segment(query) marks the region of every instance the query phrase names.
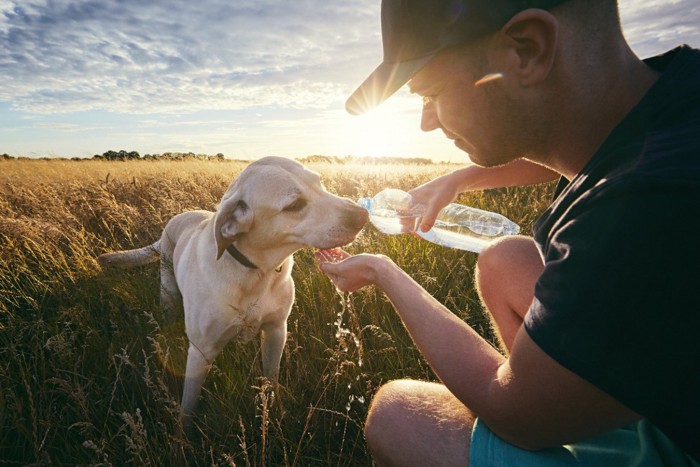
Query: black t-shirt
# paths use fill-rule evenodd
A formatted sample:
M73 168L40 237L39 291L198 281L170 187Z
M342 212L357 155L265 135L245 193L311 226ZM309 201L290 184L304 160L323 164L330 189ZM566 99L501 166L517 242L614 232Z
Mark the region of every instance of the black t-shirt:
M535 298L523 325L534 342L552 358L649 420L694 458L700 459L700 229L700 51L684 46L646 62L662 74L643 99L618 125L582 171L566 186L534 226L534 236L546 267L535 285Z

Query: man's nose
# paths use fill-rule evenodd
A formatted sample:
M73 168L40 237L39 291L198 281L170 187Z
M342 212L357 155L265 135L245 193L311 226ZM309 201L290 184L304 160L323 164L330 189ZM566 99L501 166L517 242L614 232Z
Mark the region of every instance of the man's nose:
M431 102L424 105L422 110L421 121L421 131L428 132L440 128L440 123L435 108L435 104Z

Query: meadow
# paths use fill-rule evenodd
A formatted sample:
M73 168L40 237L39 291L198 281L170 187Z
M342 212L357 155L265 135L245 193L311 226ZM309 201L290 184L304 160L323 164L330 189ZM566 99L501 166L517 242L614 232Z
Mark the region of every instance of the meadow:
M353 294L340 294L317 269L311 249L296 252L293 275L297 290L280 372L280 390L275 394L261 377L259 343L232 342L216 360L204 387L196 436L187 439L178 434L178 409L186 345L182 321L166 326L158 303L159 285L157 264L129 271L102 271L95 258L103 252L138 247L155 241L169 217L189 209L214 209L231 180L246 166L242 161L125 161L0 160L0 465L173 465L183 458L191 465L288 466L363 466L372 464L361 432L370 400L380 385L395 378L436 379L415 347L385 296L371 287ZM440 247L410 236L385 236L368 225L347 251L385 253L456 314L497 345L472 283L475 254ZM355 199L391 186L408 190L457 166L442 164L333 164L320 162L307 165L321 174L328 191ZM550 184L463 194L458 202L500 212L519 224L526 234L549 201L553 188Z

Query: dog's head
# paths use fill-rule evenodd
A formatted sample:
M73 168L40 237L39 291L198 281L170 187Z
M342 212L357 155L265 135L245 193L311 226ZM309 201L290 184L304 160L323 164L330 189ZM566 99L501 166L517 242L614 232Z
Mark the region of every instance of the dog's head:
M249 165L232 184L224 195L217 211L214 226L218 259L234 241L245 249L246 254L253 253L286 257L304 246L325 249L341 246L353 241L368 219L367 212L350 200L329 193L323 186L319 175L293 160L279 157L266 157Z

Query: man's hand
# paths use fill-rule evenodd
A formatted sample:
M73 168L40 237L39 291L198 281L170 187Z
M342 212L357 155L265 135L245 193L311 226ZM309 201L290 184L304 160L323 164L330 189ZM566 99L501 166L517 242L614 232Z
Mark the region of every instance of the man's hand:
M326 274L338 289L345 292L353 292L366 286L376 284L377 276L377 272L383 262L391 261L386 257L379 255L362 254L353 256L341 249L336 248L328 250L320 250L315 253L315 257L319 263L319 269Z
M425 211L420 222L419 227L421 231L426 232L432 228L435 222L437 216L441 209L454 200L458 193L455 189L455 185L449 178L449 174L437 178L409 191L415 202L425 206Z

